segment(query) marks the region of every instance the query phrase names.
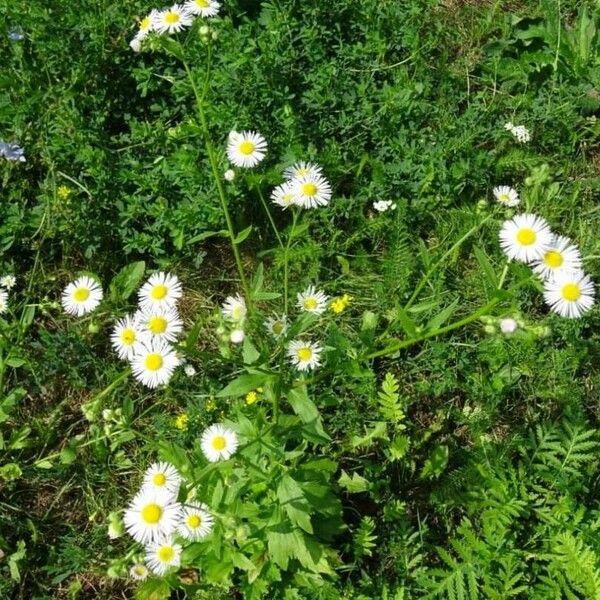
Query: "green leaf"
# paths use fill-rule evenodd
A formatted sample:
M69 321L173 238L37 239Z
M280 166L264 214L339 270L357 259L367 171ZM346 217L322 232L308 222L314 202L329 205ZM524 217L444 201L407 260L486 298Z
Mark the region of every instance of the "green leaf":
M171 589L167 582L161 578L151 578L140 585L135 592L135 600L167 600L171 594Z
M113 303L124 302L131 296L140 283L145 273L145 261L138 261L127 265L117 273L110 283L108 292L110 298Z
M0 480L9 481L13 481L20 478L22 474L22 471L18 464L14 463L8 463L0 467Z
M215 397L238 397L244 395L250 391L254 390L258 387L263 387L269 379L274 378L270 373L252 373L241 375L228 384L228 385L217 393Z
M351 493L358 493L368 491L371 487L371 483L366 479L355 472L353 473L351 477L342 469L342 473L338 481L339 485Z
M299 484L288 474L284 474L277 488L277 497L282 507L292 522L293 523L308 533L314 533L310 519L310 506Z
M21 578L18 566L18 562L24 558L26 554L26 546L25 541L19 540L17 543L17 550L12 554L8 557L8 561L9 569L11 577L14 581L20 581Z
M238 233L234 240L234 244L237 245L241 244L241 243L247 239L251 232L253 228L251 224L250 226Z
M446 467L448 461L449 451L448 447L444 445L436 445L432 451L429 457L426 461L421 472L420 477L424 479L429 478L435 478L439 477Z
M199 234L187 240L186 244L189 245L202 241L211 237L217 236L226 237L228 236L228 230L220 230L218 231L206 231Z
M256 362L260 357L260 353L252 343L248 337L245 337L243 342L242 357L245 364L252 364Z
M426 326L426 330L432 331L437 329L443 325L452 315L457 309L459 304L459 300L457 297L453 302L442 310L428 322Z
M398 306L396 309L397 320L399 321L402 327L408 335L408 336L412 338L417 336L417 327L415 323L408 315L408 314L402 307Z
M316 406L308 396L305 386L293 388L287 393L287 398L294 411L300 418L303 423L311 426L311 430L317 435L317 439L311 441L323 442L327 441L331 438L324 431L320 414Z
M373 445L376 439L387 439L387 426L386 422L375 422L373 427L363 436L353 436L350 443L351 443L352 448L367 448Z

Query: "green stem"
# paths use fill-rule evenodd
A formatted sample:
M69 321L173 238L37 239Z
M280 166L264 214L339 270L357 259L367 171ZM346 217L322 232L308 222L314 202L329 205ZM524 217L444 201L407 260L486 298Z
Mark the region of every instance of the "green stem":
M503 286L508 272L509 265L508 261L505 265L500 278L498 285L498 290L501 290Z
M269 208L261 189L258 184L254 186L258 193L260 200L267 215L272 228L275 234L279 244L282 249L284 246L280 235Z
M235 235L231 218L228 208L215 153L210 135L209 129L203 106L203 97L201 96L191 71L186 61L182 59L182 63L192 87L195 96L198 114L204 137L205 147L217 189L219 198L224 216L237 268L248 306L251 307L251 298L245 273L239 250L235 241Z
M287 315L288 307L288 293L289 271L289 252L294 235L296 225L299 214L298 210L292 207L293 219L290 231L284 251L284 314Z

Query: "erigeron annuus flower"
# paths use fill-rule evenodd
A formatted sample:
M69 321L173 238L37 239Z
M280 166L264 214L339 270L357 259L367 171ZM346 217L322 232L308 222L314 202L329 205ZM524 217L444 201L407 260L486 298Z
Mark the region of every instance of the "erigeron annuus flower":
M499 325L500 327L500 331L504 334L510 335L515 332L518 328L518 324L516 320L512 318L505 318L501 320Z
M297 294L297 305L302 311L320 314L325 310L328 297L325 293L319 290L316 290L315 286L310 285L307 289Z
M283 208L284 210L289 207L296 204L296 196L294 192L294 187L293 183L288 181L275 187L271 193L271 201L275 204Z
M193 21L193 16L181 5L175 4L169 8L155 12L152 18L152 27L158 34L169 33L176 33L189 26Z
M565 317L572 318L579 318L593 306L595 293L594 285L590 278L582 271L578 271L572 272L564 271L555 274L553 278L545 282L544 287L544 299L553 311Z
M134 377L146 386L150 388L155 388L168 382L172 376L175 369L180 363L180 360L171 346L165 341L159 338L154 338L147 341L141 342L130 362Z
M275 315L265 320L265 326L269 332L273 337L278 338L282 336L286 332L287 328L287 319L286 315Z
M195 368L192 364L188 363L184 365L184 373L189 377L194 377L197 373Z
M136 312L136 319L151 338L161 338L168 341L175 341L183 328L183 323L176 309L172 307L158 308L149 308Z
M128 533L137 541L145 544L156 540L175 532L178 525L182 506L174 500L172 494L165 490L158 490L153 488L143 487L136 495L125 512L123 520Z
M66 286L62 294L61 301L65 311L71 315L81 316L94 310L100 303L103 297L103 292L99 283L90 277L86 276L82 276Z
M140 563L135 563L130 569L129 573L131 578L135 580L141 581L145 580L148 576L149 572L147 568L144 564Z
M320 175L307 176L297 177L291 181L295 198L295 203L306 209L314 208L327 205L332 195L331 187L328 181Z
M0 278L0 286L6 289L6 290L10 290L15 286L16 282L16 278L13 274L9 274Z
M163 490L172 496L173 499L176 499L181 482L181 477L174 466L165 462L159 462L153 464L146 470L143 481L143 487L158 490Z
M145 557L146 563L152 572L157 575L162 576L172 567L179 567L181 555L182 547L173 541L172 537L169 536L147 545Z
M541 259L552 242L553 235L546 221L541 217L531 214L520 214L504 222L499 235L501 247L508 258L524 262L529 262Z
M0 314L2 314L6 312L8 308L8 294L5 290L0 288Z
M174 307L179 299L182 295L182 287L178 278L174 275L162 272L159 272L152 275L140 289L138 295L141 310L161 308Z
M503 205L510 207L516 206L520 203L520 199L518 194L516 190L511 187L507 186L498 186L493 189L493 194L497 202Z
M229 161L237 167L248 168L252 168L262 161L266 153L267 147L267 143L264 137L260 133L251 131L245 131L240 133L236 132L231 132L229 136L227 148L227 154Z
M221 424L214 424L204 431L201 437L201 446L204 456L211 462L215 462L219 460L227 460L234 454L238 446L238 440L235 432Z
M299 161L284 170L283 175L285 179L290 180L299 177L313 177L322 175L322 169L319 165L303 161Z
M148 339L148 335L143 329L138 321L132 315L127 315L116 322L111 335L111 342L113 347L117 352L120 359L131 359L134 355L136 349L141 342Z
M320 353L322 352L322 348L319 344L303 340L293 340L288 347L288 355L294 365L298 370L303 371L314 369L320 365Z
M224 318L235 323L239 323L243 321L247 313L247 307L244 299L239 293L234 296L228 296L225 300L222 306L222 313Z
M532 264L532 269L544 279L552 278L556 273L563 271L569 271L573 272L581 270L582 261L580 253L577 247L567 237L555 235L541 258Z
M220 3L215 0L188 0L184 5L184 7L189 13L203 17L210 17L215 16L218 14L220 7Z
M178 529L178 534L186 539L196 541L205 537L212 531L214 520L206 505L195 503L190 503L183 506L180 522Z
M235 171L231 169L229 169L225 171L223 176L226 181L230 182L234 181L235 177Z

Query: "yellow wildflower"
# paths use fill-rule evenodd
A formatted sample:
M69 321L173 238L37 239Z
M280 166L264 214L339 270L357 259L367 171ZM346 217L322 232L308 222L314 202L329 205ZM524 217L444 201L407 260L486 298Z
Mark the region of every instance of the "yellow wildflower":
M181 431L187 430L189 420L189 416L185 413L181 413L176 417L175 422L175 427L180 430L183 430Z
M247 405L250 406L254 404L258 399L258 395L256 391L251 391L246 395L245 400Z
M58 187L57 191L57 195L59 199L65 201L69 199L72 193L72 189L67 186L61 185L63 186Z
M347 294L342 295L344 296L334 299L331 303L329 309L336 314L342 313L347 307L350 302L353 298Z
M216 409L216 402L214 396L212 396L207 400L206 405L206 410L208 411L212 411Z

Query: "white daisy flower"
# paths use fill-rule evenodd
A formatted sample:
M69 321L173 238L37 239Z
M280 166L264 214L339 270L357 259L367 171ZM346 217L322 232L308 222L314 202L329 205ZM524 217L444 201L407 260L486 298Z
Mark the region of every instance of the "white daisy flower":
M301 309L301 311L322 314L325 310L328 297L325 293L319 290L316 290L315 286L311 285L305 290L297 294L297 307Z
M139 302L142 310L153 308L173 307L182 295L182 287L178 278L174 275L162 272L159 272L152 275L148 280L141 288L138 293Z
M304 371L316 368L320 365L320 355L322 348L319 344L303 340L293 340L288 347L288 355L296 368L301 371Z
M66 313L78 316L81 316L94 310L100 303L103 297L103 292L101 287L97 281L87 276L82 276L73 282L67 285L62 294L61 302Z
M160 307L156 308L150 307L136 313L136 319L144 330L153 338L161 338L168 341L175 341L183 329L183 323L176 309L172 307Z
M292 205L296 204L296 196L294 192L294 184L288 181L275 187L270 196L273 203L285 209Z
M174 33L178 32L192 24L193 16L181 5L175 4L169 8L161 11L157 11L153 16L152 21L153 30L159 34L168 33Z
M287 327L287 316L283 315L279 316L275 315L267 319L264 324L267 329L273 337L278 338L285 334Z
M228 460L236 451L238 447L238 441L236 433L230 429L220 424L214 424L205 430L201 437L201 446L204 456L211 462L215 462L221 460Z
M553 278L545 282L544 287L544 299L553 311L565 317L572 318L579 318L593 306L595 293L594 285L590 278L582 271L569 272L564 271L555 274Z
M245 334L243 330L239 329L235 329L231 331L230 336L230 342L234 344L239 344L243 342L245 338Z
M582 262L580 253L577 247L573 245L570 239L566 237L556 235L553 239L543 255L541 259L534 261L532 265L534 272L540 275L542 279L547 279L553 277L553 275L561 271L568 271L573 272L581 270Z
M295 203L306 209L314 208L327 205L332 195L331 187L328 181L322 175L313 175L311 176L304 176L295 178L292 182L295 199Z
M300 161L285 169L283 174L285 179L290 180L299 177L309 177L322 176L322 169L319 165L304 161Z
M505 334L509 335L515 332L518 328L518 324L516 320L511 318L505 318L500 321L500 331Z
M247 313L247 309L244 298L239 293L235 296L228 296L222 306L222 314L225 319L238 323L243 321Z
M181 545L175 543L170 536L156 541L146 546L146 550L145 559L148 566L153 573L160 576L164 575L170 567L179 567L182 549Z
M509 220L505 221L499 234L501 247L508 258L524 262L541 259L552 242L553 235L545 219L532 214L520 214Z
M130 569L129 573L131 578L135 580L141 581L145 580L148 576L149 572L147 568L144 564L140 563L135 563Z
M8 294L6 290L0 288L0 314L2 314L6 312L8 308Z
M179 523L181 509L181 505L174 500L172 495L167 491L144 487L136 495L125 512L123 520L128 533L137 541L145 544L156 540L175 532Z
M230 182L234 181L235 177L235 171L231 169L229 169L225 171L223 176L226 181Z
M129 45L132 50L137 53L141 51L142 40L144 39L136 35L129 43Z
M197 372L194 366L188 363L184 365L184 371L186 375L186 376L191 377L195 376Z
M520 202L519 196L516 190L511 187L507 186L498 186L493 189L493 194L498 203L506 206L511 207L517 206Z
M166 462L159 462L151 465L145 472L143 483L144 488L159 490L163 490L172 496L175 501L181 482L181 477L174 466Z
M128 315L117 321L111 334L111 342L113 347L117 352L120 359L130 359L134 356L136 349L141 342L148 339L148 334L142 328L139 322L132 315Z
M212 530L214 522L213 517L208 510L207 506L203 504L193 503L183 505L180 523L178 529L178 533L186 539L196 541L206 537Z
M150 388L155 388L168 382L172 376L175 369L180 363L180 360L171 346L165 341L159 338L154 338L149 340L141 342L130 362L134 377L146 386Z
M6 289L6 290L10 290L15 286L16 282L16 278L13 274L9 274L0 278L0 286Z
M188 0L184 5L184 7L189 13L203 17L210 17L215 16L218 14L220 7L220 3L215 0Z
M262 161L266 153L267 147L267 143L264 137L258 132L245 131L241 133L235 132L230 132L227 148L227 154L229 161L238 167L251 168L255 166Z

